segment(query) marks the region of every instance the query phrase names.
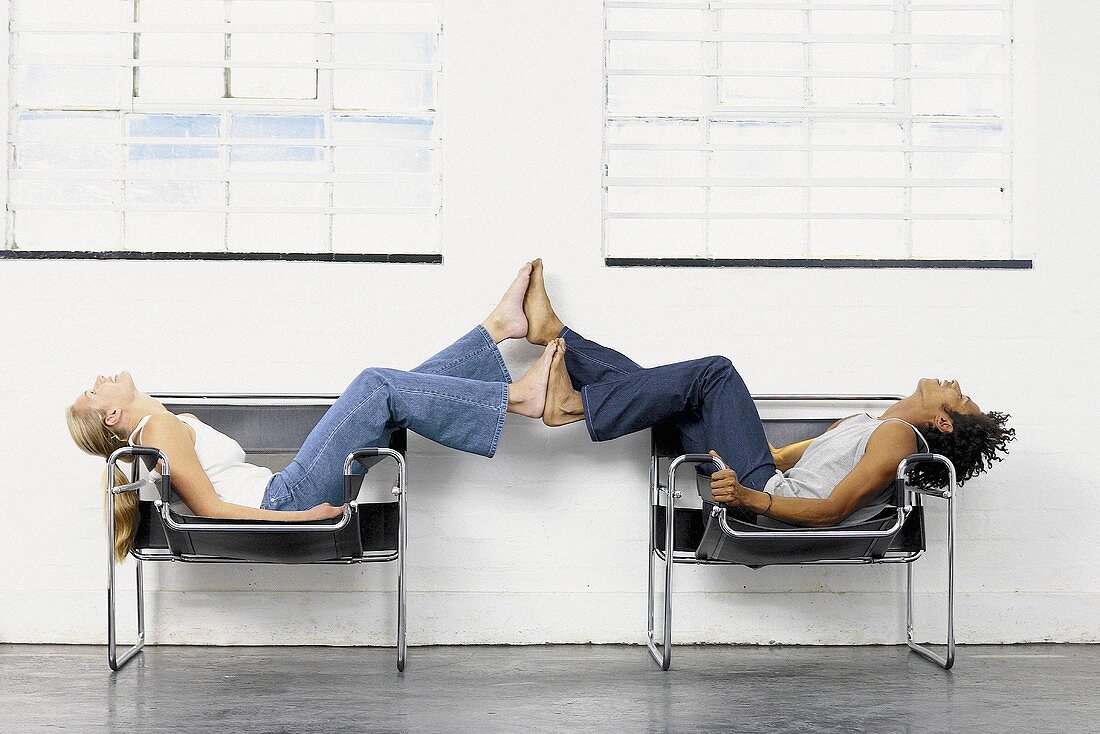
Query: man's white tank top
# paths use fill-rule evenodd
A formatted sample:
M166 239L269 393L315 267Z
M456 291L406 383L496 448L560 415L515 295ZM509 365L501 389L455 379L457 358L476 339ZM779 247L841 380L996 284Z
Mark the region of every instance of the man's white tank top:
M195 451L203 469L208 476L218 496L225 502L255 508L260 507L268 484L274 474L271 470L245 462L246 454L238 442L190 415L176 415L178 419L192 427L195 432ZM151 415L147 415L140 420L128 440L132 447Z
M777 471L764 488L775 496L826 499L844 477L853 470L865 454L867 444L874 431L885 422L894 421L907 425L915 431L920 445L928 452L926 440L913 425L899 418L877 419L863 413L848 418L810 443L797 464L785 473ZM839 524L844 525L854 524L870 518L879 513L892 499L894 487L891 483L868 505L857 510Z

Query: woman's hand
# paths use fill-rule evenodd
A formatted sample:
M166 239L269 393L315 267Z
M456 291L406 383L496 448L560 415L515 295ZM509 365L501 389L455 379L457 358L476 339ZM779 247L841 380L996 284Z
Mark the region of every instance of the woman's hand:
M344 506L333 506L328 503L322 503L302 512L301 519L305 521L327 519L339 516L344 512Z

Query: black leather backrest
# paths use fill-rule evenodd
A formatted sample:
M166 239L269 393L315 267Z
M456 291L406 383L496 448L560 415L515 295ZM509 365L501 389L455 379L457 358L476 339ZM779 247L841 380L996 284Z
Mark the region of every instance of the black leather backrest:
M272 398L229 395L199 399L154 395L163 401L166 407L174 414L190 413L206 424L236 440L246 452L246 461L277 471L284 469L293 458L305 439L337 398ZM391 436L390 448L403 452L407 449L407 434L401 429ZM364 459L364 466L374 463L379 459Z
M188 413L195 415L201 421L236 440L248 454L262 454L295 453L306 437L330 406L326 404L242 405L204 401L195 403L177 402L166 403L166 407L175 414Z
M763 421L766 434L770 443L778 447L816 437L822 434L835 422L836 418L814 419L798 418L800 419L767 419Z

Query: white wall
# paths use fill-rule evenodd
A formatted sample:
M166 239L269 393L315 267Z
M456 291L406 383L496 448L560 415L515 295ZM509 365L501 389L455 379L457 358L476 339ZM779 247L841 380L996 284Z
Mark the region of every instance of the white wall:
M98 462L73 448L62 419L63 408L96 373L129 367L143 389L166 391L338 392L364 365L410 366L482 318L521 260L544 256L552 292L567 323L650 364L720 353L730 356L755 392L905 391L922 375L956 376L984 408L1011 411L1020 437L1007 461L960 493L957 630L961 642L1098 641L1100 499L1094 477L1098 410L1091 394L1096 358L1096 234L1100 229L1097 136L1100 7L1086 0L1047 2L1018 21L1016 249L1035 258L1032 271L706 270L606 269L600 257L601 7L593 0L553 3L526 0L453 0L447 15L444 266L294 263L0 261L0 435L5 467L0 558L0 641L103 643L105 564ZM511 415L495 460L459 455L414 438L410 473L409 632L412 643L638 642L644 639L647 436L593 445L580 424L556 430ZM151 642L392 644L394 568L207 567L153 564L146 572ZM685 642L895 643L904 639L902 568L677 569L676 639ZM917 565L925 637L940 633L931 616L942 609L943 507L930 508L930 554ZM522 342L504 349L517 371L530 362L536 349Z

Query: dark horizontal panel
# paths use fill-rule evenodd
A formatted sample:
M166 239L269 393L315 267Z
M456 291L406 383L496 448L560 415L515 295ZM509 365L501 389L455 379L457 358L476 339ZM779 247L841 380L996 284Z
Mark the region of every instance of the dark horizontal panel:
M187 260L191 261L210 260L223 261L227 260L352 262L375 263L412 263L441 264L443 259L441 254L379 254L313 253L217 252L152 252L130 251L43 251L8 249L0 249L0 259L25 259L48 260L66 259L93 260Z
M782 258L625 258L607 257L604 264L613 267L731 267L794 268L896 268L919 269L1030 269L1034 266L1031 260L1020 259L998 260L964 259L842 259Z

